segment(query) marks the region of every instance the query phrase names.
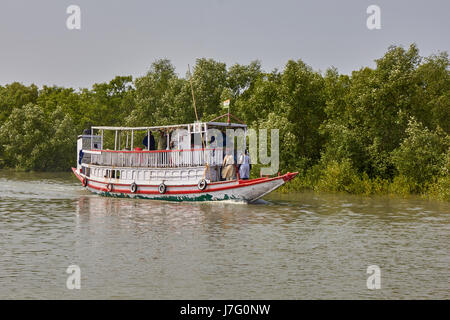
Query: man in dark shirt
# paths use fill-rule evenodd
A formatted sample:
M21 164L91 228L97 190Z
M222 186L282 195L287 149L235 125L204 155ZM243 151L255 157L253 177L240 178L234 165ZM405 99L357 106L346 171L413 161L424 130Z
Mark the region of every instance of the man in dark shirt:
M155 140L151 132L150 133L150 146L149 150L155 150ZM143 143L143 144L147 149L148 147L148 135L146 135L142 143Z

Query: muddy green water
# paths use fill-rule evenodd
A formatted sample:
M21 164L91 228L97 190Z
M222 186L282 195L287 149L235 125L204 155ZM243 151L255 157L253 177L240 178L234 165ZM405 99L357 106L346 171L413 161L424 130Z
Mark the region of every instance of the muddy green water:
M141 200L104 198L88 193L71 174L27 173L0 172L0 299L112 299L363 299L450 298L450 204L413 198L407 199L302 193L285 195L273 194L256 205L225 203L169 203ZM81 268L81 289L70 290L66 288L67 267L74 264ZM381 270L381 290L367 289L367 268L377 264Z

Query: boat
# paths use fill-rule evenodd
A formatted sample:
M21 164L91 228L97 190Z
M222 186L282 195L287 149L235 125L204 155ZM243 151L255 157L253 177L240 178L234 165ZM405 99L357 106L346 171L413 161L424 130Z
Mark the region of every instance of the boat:
M137 198L170 201L221 201L228 200L251 203L273 191L295 177L297 172L264 176L254 179L241 179L236 169L236 175L230 180L222 181L221 170L226 150L235 150L234 145L217 146L214 142L211 132L224 134L226 130L238 130L244 133L244 140L247 134L247 126L241 123L221 122L196 122L188 124L142 127L120 127L94 126L84 131L77 139L77 166L72 168L73 172L87 190L103 196ZM162 147L156 148L156 139ZM142 144L136 145L143 137Z

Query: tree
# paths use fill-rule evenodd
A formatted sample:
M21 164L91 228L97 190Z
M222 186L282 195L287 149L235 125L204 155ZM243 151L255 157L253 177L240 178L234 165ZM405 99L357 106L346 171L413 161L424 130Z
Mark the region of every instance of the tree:
M134 89L132 83L132 76L117 76L108 83L93 84L91 95L92 105L90 117L92 121L99 125L119 125L117 126L123 125L126 117L128 116L132 109L134 104Z
M401 143L399 147L392 152L392 160L396 168L401 175L414 179L417 183L422 184L431 181L433 177L437 177L441 174L446 163L446 156L450 147L450 136L445 134L439 127L436 132L430 131L414 118L410 118L406 132L407 136Z
M319 131L320 126L325 119L325 83L323 77L317 72L315 72L301 60L295 61L289 60L281 76L278 92L279 99L275 104L275 111L285 115L287 119L292 125L292 133L295 135L297 143L295 148L291 151L303 162L306 160L312 164L318 161L320 157L320 153L324 140Z
M234 98L236 98L247 92L251 92L251 88L262 73L261 68L261 62L257 61L252 61L249 65L245 65L235 64L228 69L227 76L227 86L232 92Z
M237 99L234 104L233 113L235 112L242 120L248 124L251 124L258 120L267 118L270 112L276 112L276 105L278 108L279 97L278 86L279 88L281 75L277 70L276 70L271 73L260 73L253 78L247 89Z
M29 103L36 103L38 95L38 88L33 84L29 86L25 86L22 84L17 82L13 82L13 83L0 88L0 125L6 120L11 113L14 108L21 107Z
M201 58L203 59L197 59L193 72L192 79L195 96L198 115L199 119L208 120L213 115L214 115L221 106L221 95L223 91L227 86L227 73L226 64L209 59Z
M391 156L391 152L396 149L404 138L409 117L416 116L419 121L427 117L417 96L418 88L422 77L417 73L422 59L419 55L417 47L413 44L406 50L401 47L392 46L382 58L376 60L376 69L366 68L353 72L350 79L334 76L330 73L327 78L328 98L326 111L327 118L322 128L329 137L324 153L324 158L331 159L335 156L342 158L349 158L356 167L360 173L365 172L371 177L393 178L395 169Z
M190 96L185 80L179 79L175 73L175 69L168 59L164 59L155 61L146 75L135 80L135 107L127 118L126 121L128 125L146 125L169 124L173 119L182 120L190 102L188 100Z
M37 105L31 103L19 108L15 108L7 120L0 128L0 141L4 149L4 159L7 165L25 170L46 170L53 171L66 170L70 169L70 164L75 162L74 151L76 148L76 131L69 115L65 115L60 107L55 110L50 116L46 116L43 110Z
M270 153L271 147L271 129L279 129L279 139L280 147L279 151L280 159L280 168L294 168L297 170L299 170L298 166L299 162L298 156L291 150L295 150L297 144L297 140L295 136L292 132L294 126L282 115L277 114L272 112L268 114L267 118L262 118L258 121L254 123L255 129L267 129L267 149Z
M424 125L433 130L439 126L448 134L450 134L450 61L447 53L441 53L437 55L432 55L424 59L424 63L417 68L416 75L416 83L413 101L414 109L413 116L420 120Z

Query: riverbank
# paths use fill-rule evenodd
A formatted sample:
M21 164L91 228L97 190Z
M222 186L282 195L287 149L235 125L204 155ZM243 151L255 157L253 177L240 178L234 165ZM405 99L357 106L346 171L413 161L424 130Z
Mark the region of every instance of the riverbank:
M450 202L450 176L435 177L432 181L424 184L419 184L412 179L404 176L397 176L392 180L377 178L373 179L369 178L367 174L359 175L355 173L344 172L338 169L334 168L336 170L326 170L314 172L309 171L305 174L298 176L287 184L276 191L284 194L294 191L303 191L307 190L321 193L342 193L367 196L374 195L387 195L405 198L412 196L419 196L425 199L445 201Z

